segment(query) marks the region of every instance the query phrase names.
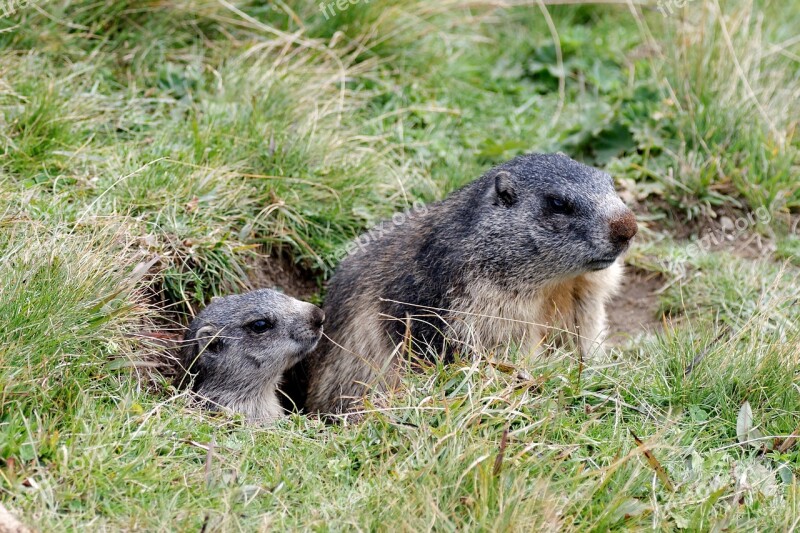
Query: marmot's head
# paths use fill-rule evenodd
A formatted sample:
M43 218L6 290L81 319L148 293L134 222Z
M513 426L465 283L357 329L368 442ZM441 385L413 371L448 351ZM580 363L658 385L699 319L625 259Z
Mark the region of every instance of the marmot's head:
M481 231L473 232L481 240L473 248L473 253L489 254L481 259L482 264L515 280L539 282L607 268L626 250L637 229L635 217L616 194L611 176L599 170L579 163L562 154L531 154L518 157L491 170L479 180L480 186L476 190L481 196L482 208L476 211Z
M317 307L269 289L262 289L243 294L216 298L195 318L186 332L181 357L184 369L195 377L191 388L203 396L226 407L252 401L267 388L275 388L284 371L299 361L315 348L322 334L324 312Z

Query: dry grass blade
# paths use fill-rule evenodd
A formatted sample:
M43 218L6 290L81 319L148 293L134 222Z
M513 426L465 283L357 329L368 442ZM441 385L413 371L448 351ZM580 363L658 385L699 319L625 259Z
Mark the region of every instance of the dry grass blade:
M727 328L722 332L701 351L686 368L684 372L684 377L688 377L691 373L697 366L706 356L712 348L714 348L727 332Z
M797 441L800 437L800 427L799 425L792 434L781 443L776 448L778 452L783 453L789 450Z
M631 433L637 445L644 455L648 463L655 472L659 479L667 490L674 493L675 489L669 478L667 472L652 452L646 447L645 443L638 438L638 436L631 431Z
M206 483L207 486L211 486L212 480L212 468L214 453L215 442L215 438L213 436L208 445L206 455L204 471L205 471Z
M498 454L495 460L493 468L493 475L495 476L499 475L502 469L502 465L507 444L509 431L507 427L503 432L500 443L499 448Z

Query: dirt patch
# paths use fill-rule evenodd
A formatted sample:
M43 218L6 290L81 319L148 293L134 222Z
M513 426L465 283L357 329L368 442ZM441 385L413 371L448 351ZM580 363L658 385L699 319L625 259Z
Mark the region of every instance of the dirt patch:
M648 230L657 234L668 235L677 242L684 242L696 244L704 251L723 251L744 259L773 258L776 248L774 236L768 227L764 235L756 230L760 223L770 223L772 215L762 208L750 212L726 206L719 207L709 216L698 217L691 220L681 217L667 206L663 200L653 200L652 204L659 207L653 211L660 214L650 218L640 210L636 210L641 222L645 224ZM800 216L796 222L792 216L785 216L785 221L791 225L800 224Z
M665 280L660 274L638 269L629 269L619 293L606 307L608 318L609 335L608 340L611 344L620 344L643 333L652 333L662 330L662 318L658 315L659 305L657 291L663 287Z
M248 262L247 272L248 278L248 290L264 288L277 289L292 297L307 301L317 299L320 289L312 273L303 269L294 263L285 255L259 255Z
M699 240L692 241L701 246L706 245L708 251L718 252L722 251L743 259L774 258L776 247L774 241L759 234L746 231L742 232L731 231L723 228L717 228L704 233Z

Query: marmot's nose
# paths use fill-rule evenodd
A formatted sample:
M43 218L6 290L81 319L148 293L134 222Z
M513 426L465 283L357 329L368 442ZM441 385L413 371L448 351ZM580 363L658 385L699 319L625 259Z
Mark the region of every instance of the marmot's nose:
M325 316L324 312L318 307L314 307L312 311L311 318L311 322L314 328L317 329L321 328L324 324Z
M632 239L636 234L638 230L636 219L632 211L626 209L626 211L613 217L609 222L610 230L610 238L612 242L620 244L626 243Z

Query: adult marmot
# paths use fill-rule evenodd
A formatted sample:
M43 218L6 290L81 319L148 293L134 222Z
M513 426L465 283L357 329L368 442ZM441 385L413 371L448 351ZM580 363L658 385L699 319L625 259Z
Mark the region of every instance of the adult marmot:
M487 351L510 342L531 354L538 350L548 332L567 332L577 337L581 352L586 354L603 341L605 326L604 304L616 290L623 270L618 259L638 230L634 216L616 194L611 176L561 155L523 155L497 167L440 202L395 217L358 239L356 249L343 261L330 282L325 306L329 335L294 374L308 380L305 407L309 412L346 413L369 388L391 386L398 376L398 356L409 351L431 359L451 357L454 351Z
M297 363L315 348L322 334L324 314L318 307L269 289L263 289L215 299L194 319L186 333L181 354L182 365L188 374L178 378L190 382L194 391L209 409L226 409L244 414L250 422L269 422L283 415L278 389L285 371Z

